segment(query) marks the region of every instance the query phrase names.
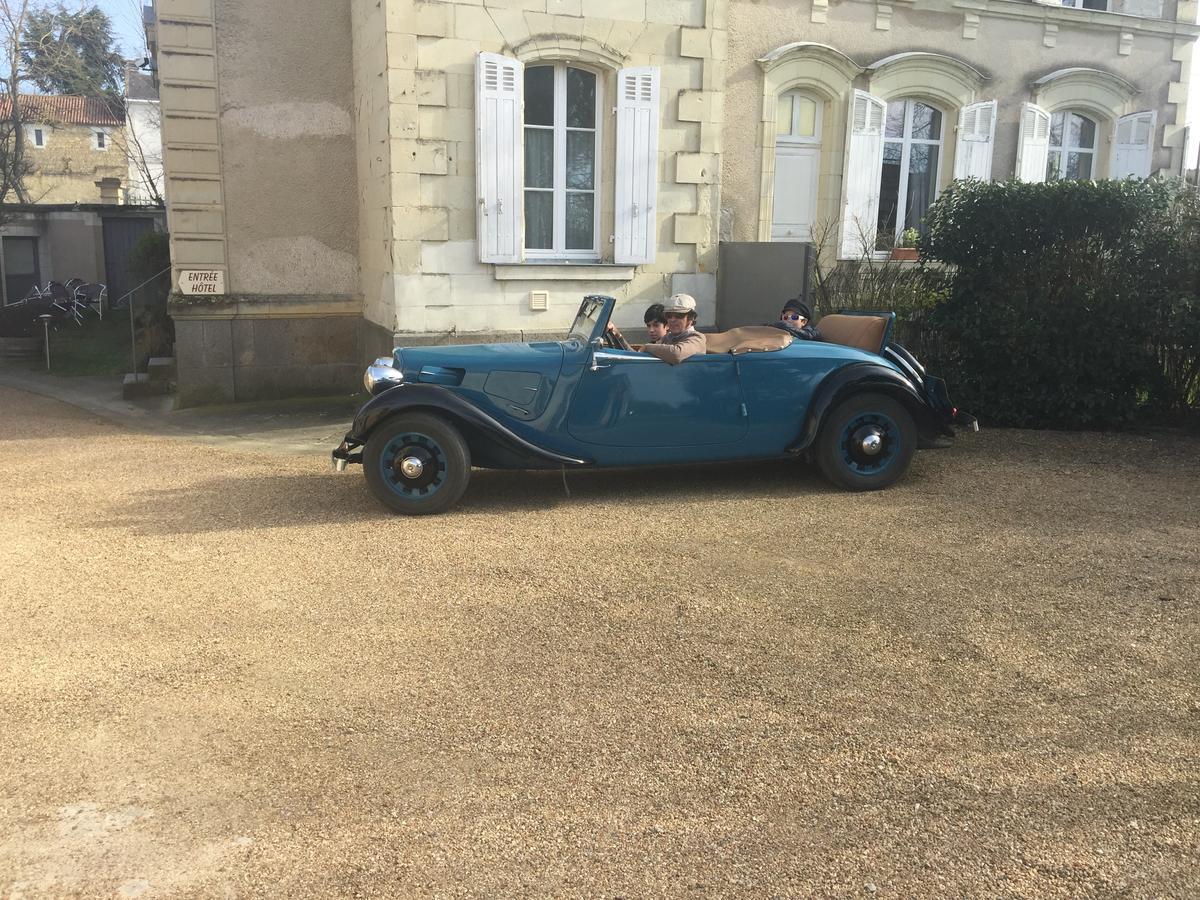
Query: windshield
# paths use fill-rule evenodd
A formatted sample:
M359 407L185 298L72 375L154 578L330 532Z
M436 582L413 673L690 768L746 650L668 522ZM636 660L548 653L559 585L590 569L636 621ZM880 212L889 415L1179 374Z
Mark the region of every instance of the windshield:
M595 332L597 323L603 309L603 300L589 297L584 300L570 330L569 339L578 341L585 344L589 342Z

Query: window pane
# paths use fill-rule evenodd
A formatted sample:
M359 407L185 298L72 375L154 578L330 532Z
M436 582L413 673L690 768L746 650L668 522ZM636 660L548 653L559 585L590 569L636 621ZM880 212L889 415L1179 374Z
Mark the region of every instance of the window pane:
M776 115L777 123L776 135L790 135L792 131L793 94L785 94L778 97L777 102L777 111Z
M895 243L895 230L899 199L900 169L902 147L901 143L885 142L883 164L881 173L879 211L877 222L876 249L889 250Z
M567 68L567 126L572 127L595 128L595 76L588 72L573 68Z
M594 245L593 235L594 215L594 195L590 193L578 193L568 192L566 196L566 249L592 249Z
M553 131L535 128L525 128L525 187L553 188Z
M549 191L525 191L525 246L531 249L553 249L553 193Z
M1096 126L1093 121L1085 117L1073 115L1071 125L1071 146L1084 148L1095 149Z
M1048 155L1046 179L1050 182L1061 177L1060 169L1061 165L1061 151L1057 150L1051 150Z
M797 133L801 137L815 137L816 123L816 102L806 97L798 97Z
M913 101L912 128L912 137L917 139L936 140L940 138L941 132L941 113L932 107L920 102Z
M1063 136L1065 117L1065 113L1054 113L1051 117L1049 144L1052 147L1061 147L1063 142Z
M571 189L592 190L594 186L595 132L568 132L566 136L566 188Z
M551 66L526 67L524 78L524 90L525 120L526 124L553 125L553 94L554 72Z
M885 136L899 138L903 137L905 105L905 101L895 101L887 103L887 115L885 127Z
M936 192L936 179L939 150L939 146L927 144L913 144L910 148L910 157L906 204L905 227L919 227L927 209L933 202Z
M1085 152L1070 152L1067 156L1066 178L1074 180L1086 180L1091 178L1091 172L1092 154Z

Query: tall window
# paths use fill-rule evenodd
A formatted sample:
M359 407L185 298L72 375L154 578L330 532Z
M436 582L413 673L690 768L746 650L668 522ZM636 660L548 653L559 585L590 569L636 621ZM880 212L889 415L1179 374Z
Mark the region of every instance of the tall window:
M772 240L810 241L812 237L812 228L815 220L820 165L822 104L820 100L799 92L789 92L778 96L776 118L776 136L772 228Z
M600 90L596 74L561 63L526 67L524 78L524 140L525 176L524 181L525 245L527 258L565 258L594 259L598 257L598 205L596 201Z
M45 147L45 131L41 128L35 128L33 132L34 138L34 145L39 148Z
M876 249L888 249L896 245L905 229L910 227L919 229L925 213L936 197L943 130L943 114L937 109L917 100L897 100L888 103L885 123Z
M1090 180L1093 176L1096 147L1097 124L1092 119L1074 112L1057 112L1051 118L1047 167L1047 180Z

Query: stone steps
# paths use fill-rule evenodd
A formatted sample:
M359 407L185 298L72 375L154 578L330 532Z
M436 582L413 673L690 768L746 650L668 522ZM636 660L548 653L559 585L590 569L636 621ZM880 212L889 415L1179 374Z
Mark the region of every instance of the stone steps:
M126 399L162 395L170 393L172 385L169 380L156 380L148 373L127 373L124 377L122 388L122 397Z
M176 381L177 370L175 357L151 357L148 362L147 371L152 381Z

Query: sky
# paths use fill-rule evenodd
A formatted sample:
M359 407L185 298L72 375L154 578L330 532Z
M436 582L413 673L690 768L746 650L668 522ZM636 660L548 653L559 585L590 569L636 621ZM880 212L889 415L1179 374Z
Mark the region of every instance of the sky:
M138 0L89 0L110 16L120 52L127 58L140 60L146 53L141 16L142 3Z

